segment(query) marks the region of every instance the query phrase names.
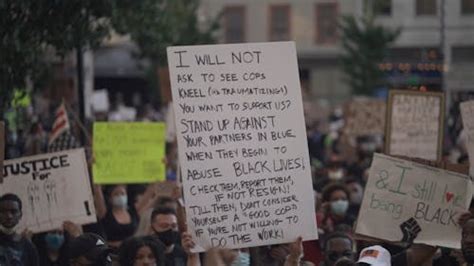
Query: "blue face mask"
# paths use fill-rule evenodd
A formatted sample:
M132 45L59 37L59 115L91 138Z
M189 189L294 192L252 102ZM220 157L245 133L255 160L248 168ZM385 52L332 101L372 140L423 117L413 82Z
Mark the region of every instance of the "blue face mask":
M346 200L336 200L338 201L331 202L330 206L333 214L341 216L344 215L347 211L349 206L349 202Z
M232 262L231 266L249 266L250 264L250 254L245 252L239 252L239 254L236 259Z
M47 233L45 237L45 241L48 248L54 250L59 250L62 246L64 244L65 238L64 240L64 235L56 233Z

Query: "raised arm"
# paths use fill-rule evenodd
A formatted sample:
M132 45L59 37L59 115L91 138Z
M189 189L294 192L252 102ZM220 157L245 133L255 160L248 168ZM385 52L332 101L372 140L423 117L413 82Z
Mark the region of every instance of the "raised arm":
M93 185L94 202L98 219L100 220L104 218L107 212L107 205L106 205L104 196L102 191L102 187L99 185Z

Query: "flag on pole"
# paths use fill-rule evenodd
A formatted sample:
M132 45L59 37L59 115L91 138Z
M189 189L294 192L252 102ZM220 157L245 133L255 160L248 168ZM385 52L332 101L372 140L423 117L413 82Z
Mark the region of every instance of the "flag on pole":
M70 131L70 125L67 110L65 106L64 101L59 107L56 112L55 122L54 122L52 130L49 139L48 148L48 152L54 152L72 149L80 147L80 144L74 136Z
M49 139L49 145L55 141L62 133L69 130L70 128L68 116L65 106L64 101L59 107L56 112L55 119Z
M53 142L48 145L48 152L55 152L72 149L79 148L80 144L77 140L71 133L69 130L65 132L64 132L53 141Z

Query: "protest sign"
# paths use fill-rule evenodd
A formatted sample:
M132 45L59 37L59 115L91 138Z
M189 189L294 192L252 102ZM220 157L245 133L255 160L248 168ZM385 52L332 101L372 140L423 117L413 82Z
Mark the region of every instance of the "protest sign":
M93 223L97 221L84 150L83 148L10 160L4 161L3 172L4 176L2 185L0 187L0 194L11 193L15 194L21 199L23 206L23 216L19 225L19 232L26 228L36 233L62 228L63 221L71 221L79 225Z
M3 163L5 155L5 142L6 140L5 135L5 131L4 122L1 122L0 120L0 169L3 169ZM2 183L3 179L3 173L0 173L0 184Z
M383 100L369 99L358 99L350 102L346 105L345 112L345 133L352 136L359 136L380 134L384 134L385 124L386 108L386 104Z
M460 108L461 112L464 131L464 133L466 136L466 148L469 155L470 175L473 176L474 172L474 101L467 101L469 102L464 102L460 104Z
M93 151L95 160L93 166L93 174L94 183L99 184L149 183L165 180L165 139L166 129L164 123L128 122L100 122L94 123L93 130Z
M355 233L363 235L395 242L405 240L411 234L419 232L414 242L435 246L441 246L451 248L460 248L461 229L457 223L458 216L468 209L472 196L471 180L469 176L433 167L418 163L380 154L375 154L369 173L369 177L360 211Z
M385 154L400 155L425 159L430 160L441 160L444 120L444 94L440 93L409 91L394 90L390 90L387 111Z
M300 235L306 240L318 238L314 210L314 200L304 118L294 42L275 43L256 43L221 45L169 47L168 57L177 131L178 152L182 175L188 227L200 251L213 247L239 248L292 242Z

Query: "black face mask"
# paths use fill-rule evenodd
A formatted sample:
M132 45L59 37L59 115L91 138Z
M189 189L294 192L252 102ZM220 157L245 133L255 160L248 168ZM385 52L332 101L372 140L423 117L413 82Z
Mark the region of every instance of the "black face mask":
M178 232L171 229L168 230L163 232L156 232L156 235L161 242L166 246L170 246L176 243L177 240L179 236L179 234Z

